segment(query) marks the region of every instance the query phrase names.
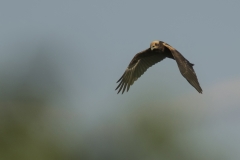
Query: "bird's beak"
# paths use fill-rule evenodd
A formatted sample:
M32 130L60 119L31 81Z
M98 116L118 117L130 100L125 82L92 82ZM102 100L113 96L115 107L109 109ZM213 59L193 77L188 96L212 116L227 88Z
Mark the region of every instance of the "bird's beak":
M154 46L149 47L152 49L150 50L153 50L157 47Z

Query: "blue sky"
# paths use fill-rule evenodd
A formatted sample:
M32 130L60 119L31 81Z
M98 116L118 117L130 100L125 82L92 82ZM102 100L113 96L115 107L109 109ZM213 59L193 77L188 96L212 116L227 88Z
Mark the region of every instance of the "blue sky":
M178 105L182 103L186 110L197 115L199 111L211 117L213 115L222 120L220 116L226 111L226 119L237 113L240 113L239 106L240 85L239 62L240 56L239 51L240 31L239 12L240 1L208 0L197 1L183 0L164 1L154 0L145 1L141 0L137 1L83 0L71 0L67 1L59 0L46 0L38 1L34 0L10 1L0 1L0 74L13 80L3 83L12 87L15 82L24 77L29 67L28 62L37 57L33 53L39 48L47 49L50 54L44 53L39 60L43 64L49 61L53 70L57 72L58 82L63 87L68 100L67 108L84 117L84 125L95 126L97 121L114 112L120 111L124 113L129 111L129 103L146 105L149 101L156 103L165 103ZM150 68L131 88L129 92L122 95L117 95L115 89L117 85L116 82L120 77L135 54L147 48L152 40L162 40L173 46L185 56L190 62L195 64L194 68L196 72L203 91L201 96L181 75L176 64L173 60L167 59ZM234 131L240 133L240 126ZM151 94L155 95L147 97ZM222 126L223 131L225 126Z

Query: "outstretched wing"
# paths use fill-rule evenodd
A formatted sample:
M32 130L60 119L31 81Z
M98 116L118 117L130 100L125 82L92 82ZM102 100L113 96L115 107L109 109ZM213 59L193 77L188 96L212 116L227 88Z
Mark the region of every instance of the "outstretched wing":
M171 52L177 63L180 71L183 76L184 77L185 77L188 82L200 93L202 93L202 90L199 83L195 72L193 68L193 65L195 65L191 63L180 54L182 53L180 53L174 48L168 44L167 43L163 43L164 46L168 48Z
M150 67L158 62L159 62L165 58L166 58L166 55L153 51L152 52L150 48L148 49L143 51L135 55L134 57L127 68L124 73L121 77L117 82L117 83L120 82L116 89L115 90L119 89L118 90L118 94L122 89L122 94L127 88L127 92L128 91L131 85Z

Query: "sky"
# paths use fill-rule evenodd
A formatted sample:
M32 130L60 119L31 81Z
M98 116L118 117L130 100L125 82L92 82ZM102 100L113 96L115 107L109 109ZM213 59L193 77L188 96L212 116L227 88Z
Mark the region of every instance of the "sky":
M234 148L239 147L239 143L229 144L232 137L240 143L240 126L233 122L240 121L240 99L239 49L240 33L239 11L240 1L208 0L197 1L185 0L180 1L174 0L167 1L151 0L114 1L106 0L99 1L95 0L71 0L67 1L59 0L29 0L13 1L1 0L0 5L0 74L3 80L1 86L13 87L22 81L27 77L33 80L31 85L44 91L44 88L59 87L64 91L59 97L55 97L54 105L59 104L62 108L70 110L83 119L82 123L85 128L90 128L96 126L112 114L126 113L136 109L128 105L132 103L147 106L149 102L156 104L161 103L173 105L177 108L181 107L187 113L207 119L208 123L204 131L208 134L224 131L219 136L224 138L226 134L228 139L220 139L221 143L230 145ZM166 42L178 50L193 64L200 84L203 90L203 94L199 94L181 75L176 63L170 59L166 59L148 69L141 78L137 80L127 93L119 94L115 91L117 81L121 76L135 54L148 48L152 40L160 40ZM39 72L33 69L34 75L29 74L33 65L43 65ZM56 80L47 85L50 76L55 76ZM231 150L238 157L237 151ZM43 70L49 73L40 72ZM229 132L225 131L230 127ZM217 126L216 128L208 126ZM63 101L61 97L65 97Z

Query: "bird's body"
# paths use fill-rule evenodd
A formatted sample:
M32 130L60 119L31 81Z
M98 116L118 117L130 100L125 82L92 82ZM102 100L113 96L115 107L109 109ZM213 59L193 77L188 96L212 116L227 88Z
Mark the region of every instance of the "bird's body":
M177 62L179 69L181 73L192 86L200 93L202 93L202 90L198 82L197 77L193 68L193 64L191 63L186 59L175 49L168 44L164 42L160 41L153 41L148 49L145 50L136 54L133 58L122 76L117 82L120 82L116 89L117 90L118 88L118 94L122 89L122 94L127 88L127 92L128 91L130 87L148 68L157 63L161 61L165 58L169 58L173 59Z

